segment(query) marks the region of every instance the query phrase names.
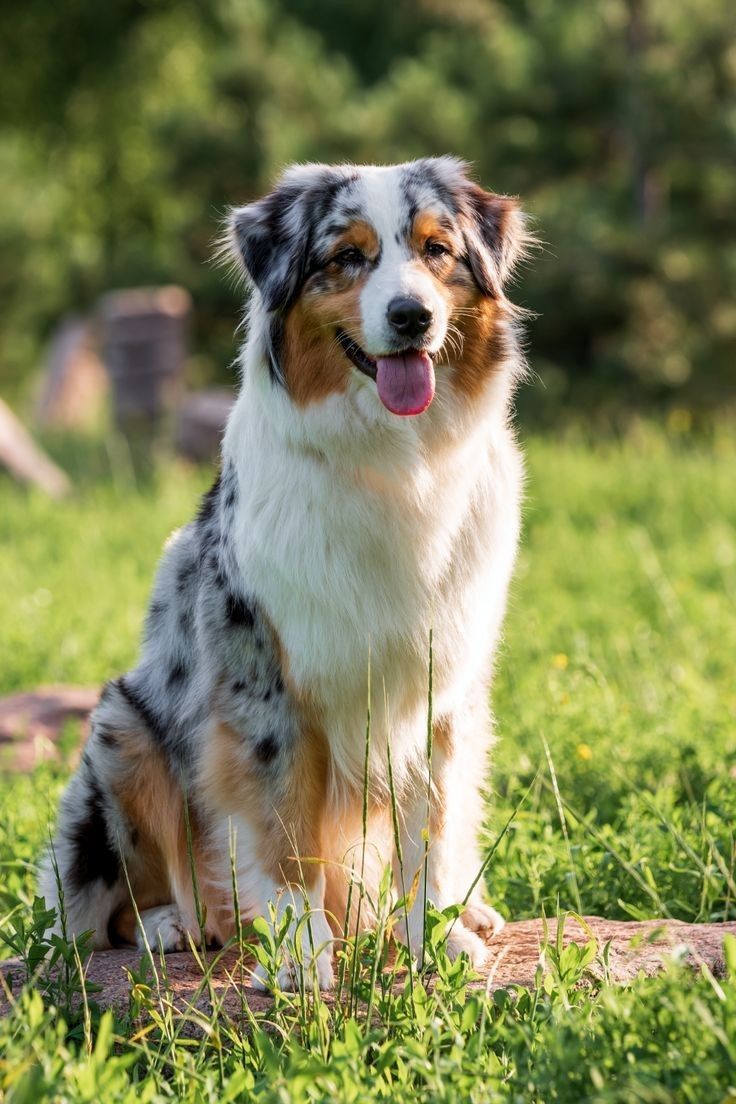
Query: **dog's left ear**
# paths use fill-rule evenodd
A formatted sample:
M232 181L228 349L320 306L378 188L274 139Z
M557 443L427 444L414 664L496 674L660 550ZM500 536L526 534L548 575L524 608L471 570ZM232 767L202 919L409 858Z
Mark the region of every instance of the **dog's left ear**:
M515 198L486 191L475 183L467 181L464 188L462 207L465 225L464 233L470 266L475 280L483 293L494 298L502 298L504 287L533 240L526 227L526 219Z

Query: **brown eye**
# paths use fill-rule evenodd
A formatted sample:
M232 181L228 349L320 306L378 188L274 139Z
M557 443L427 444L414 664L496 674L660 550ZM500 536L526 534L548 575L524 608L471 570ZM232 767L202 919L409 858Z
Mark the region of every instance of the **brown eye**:
M440 258L449 255L450 251L449 248L439 241L428 240L425 245L425 256L433 258Z
M362 265L366 258L360 249L354 246L350 246L342 249L332 256L330 260L330 264L336 264L342 267Z

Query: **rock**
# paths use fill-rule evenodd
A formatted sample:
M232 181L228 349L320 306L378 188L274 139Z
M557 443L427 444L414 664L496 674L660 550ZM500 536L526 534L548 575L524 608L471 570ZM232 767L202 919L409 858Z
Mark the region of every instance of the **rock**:
M99 419L108 390L108 382L104 367L96 350L92 326L86 319L71 315L61 323L52 335L38 401L36 415L40 425L67 428L77 428L92 425Z
M610 921L600 917L588 916L583 918L589 932L571 915L565 917L564 943L586 944L592 936L598 944L599 954L590 971L593 978L603 979L603 968L600 959L605 945L609 944L607 959L610 980L617 983L630 982L641 972L648 976L658 973L674 955L696 969L704 962L716 976L722 976L724 968L723 939L726 934L736 935L736 922L697 924L665 919L640 922ZM491 951L486 978L483 983L493 990L515 984L532 987L544 936L545 921L536 919L508 924L489 944ZM547 943L554 944L558 924L554 918L547 921Z
M55 743L68 720L85 720L99 698L99 688L47 687L28 693L22 693L0 698L0 767L27 771L31 770L41 761L55 755Z
M235 396L231 390L225 388L204 390L191 393L184 398L178 413L175 440L177 450L190 459L197 461L210 461L217 457L227 418L234 402Z
M726 933L736 934L736 922L716 924L692 924L660 919L643 923L610 921L597 917L585 917L590 933L574 917L567 916L564 923L564 943L586 944L592 935L598 943L599 955L590 970L592 980L603 975L601 956L605 945L609 943L608 964L611 982L626 983L642 973L648 976L658 973L673 956L695 969L705 964L715 976L723 975L723 940ZM203 984L202 972L191 953L173 953L166 956L164 970L155 954L162 991L168 989L173 1005L180 1011L195 1009L206 1016L212 1012L211 993L225 1014L234 1017L241 1015L244 1001L253 1012L270 1008L272 998L251 988L247 969L234 949L220 953L210 952L207 959L214 964L208 985ZM544 921L538 919L511 923L490 941L489 965L475 987L494 991L515 986L534 987L544 935ZM87 979L100 988L92 997L102 1009L111 1007L123 1012L129 1007L130 987L127 971L139 972L142 952L131 950L95 952L88 963ZM0 971L15 990L23 983L23 967L16 959L0 963ZM548 942L555 943L556 920L547 921Z

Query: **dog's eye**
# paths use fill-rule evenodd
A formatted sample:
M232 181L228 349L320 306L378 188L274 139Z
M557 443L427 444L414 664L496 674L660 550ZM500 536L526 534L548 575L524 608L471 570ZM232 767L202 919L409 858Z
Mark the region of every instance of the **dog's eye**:
M340 250L330 258L330 264L335 264L341 267L353 265L361 265L365 260L365 256L360 249L354 246L349 246Z
M450 251L448 247L440 241L432 240L428 240L425 245L425 255L432 258L438 258L449 255Z

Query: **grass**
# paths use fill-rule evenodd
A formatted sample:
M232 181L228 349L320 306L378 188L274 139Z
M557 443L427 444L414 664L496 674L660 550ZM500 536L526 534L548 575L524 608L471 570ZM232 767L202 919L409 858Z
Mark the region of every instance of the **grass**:
M493 693L499 736L486 829L488 844L498 844L487 877L493 900L516 919L569 909L616 918L674 917L695 921L736 919L736 682L733 677L736 648L736 442L725 425L705 440L643 422L621 439L590 440L582 433L530 440L525 534ZM375 967L382 950L369 938L342 971L348 994L333 1010L306 993L280 997L272 1011L244 1027L230 1020L205 1021L206 1035L195 1040L183 1019L172 1014L142 966L131 1014L147 1008L154 1026L136 1031L130 1018L99 1017L90 993L86 1007L69 999L81 986L73 947L57 946L67 982L50 995L61 1015L29 989L0 1026L0 1101L400 1101L736 1101L736 948L729 948L730 974L724 980L677 970L623 987L579 988L587 963L550 946L538 988L481 996L468 990L466 966L446 963L439 939L449 919L430 913L427 939L438 986L429 993L420 974L398 993L390 993ZM110 478L104 453L68 456L84 475L76 498L60 507L0 483L0 691L9 692L51 682L98 683L132 662L153 565L167 532L188 519L209 474L173 465L141 492ZM33 866L67 770L46 765L30 776L0 778L0 929L32 958L44 947L44 916L33 904ZM362 994L373 1003L368 1024L353 998ZM501 830L525 791L528 796L498 843ZM264 935L259 954L276 954Z

